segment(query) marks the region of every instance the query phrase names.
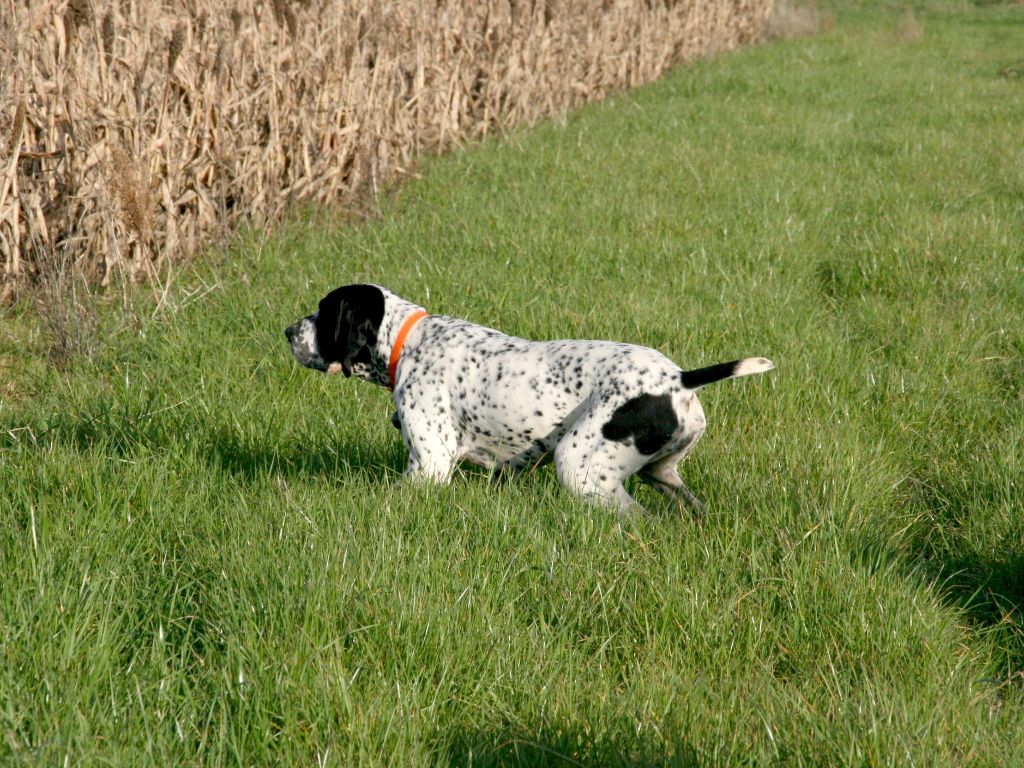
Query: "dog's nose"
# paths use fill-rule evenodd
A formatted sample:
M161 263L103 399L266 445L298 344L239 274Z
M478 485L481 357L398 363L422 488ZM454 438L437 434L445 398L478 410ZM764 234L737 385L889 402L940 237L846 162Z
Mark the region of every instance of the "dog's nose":
M290 343L294 335L294 330L293 326L290 326L285 329L284 334Z

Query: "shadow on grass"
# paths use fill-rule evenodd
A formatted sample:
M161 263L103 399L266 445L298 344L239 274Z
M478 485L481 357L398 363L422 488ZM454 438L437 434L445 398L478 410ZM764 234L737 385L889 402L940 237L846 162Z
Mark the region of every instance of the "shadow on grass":
M651 730L638 734L633 721L621 721L612 733L596 737L580 726L564 724L538 728L534 733L512 725L507 729L463 729L450 733L445 741L446 764L450 766L489 766L495 768L510 766L537 768L575 766L676 766L687 768L700 765L697 752L682 738L656 733Z
M1002 504L992 501L1001 498L1001 482L986 470L969 470L956 481L943 477L931 476L915 490L913 503L924 512L923 518L929 522L917 536L914 554L919 557L925 571L936 584L944 602L963 611L974 626L993 633L1007 666L1007 676L1024 670L1024 553L1020 548L1021 541L1010 533L1016 528ZM999 536L995 544L989 535L979 541L966 524L973 516L990 516L986 525L1001 528L1011 535Z
M393 483L402 473L405 466L405 451L399 441L354 443L344 441L318 442L271 446L256 445L228 431L223 431L209 444L206 457L210 464L245 480L252 481L274 475L282 475L289 478L310 478L337 479L359 477L373 484Z
M293 478L340 479L358 477L373 483L389 482L400 476L405 464L405 451L399 439L383 441L353 441L323 433L307 441L261 440L260 435L246 435L229 425L203 421L198 414L153 411L144 403L130 409L98 407L90 412L61 415L53 419L39 437L39 441L70 446L82 452L96 451L112 457L125 458L148 452L176 455L184 462L199 460L214 468L251 482L277 475Z
M941 599L947 604L962 611L975 627L996 632L996 642L1005 661L1007 677L1024 672L1024 553L1018 552L999 553L983 556L976 553L949 552L939 560L925 560L925 571L938 586Z
M895 541L885 541L881 538L868 542L865 551L886 552L888 559L901 564L909 575L933 585L937 595L944 604L962 613L972 627L990 636L999 650L1007 679L1024 671L1024 553L1016 526L1004 504L990 502L999 498L1000 488L982 478L962 478L956 483L931 475L926 475L913 484L908 498L902 499L914 522L901 532ZM1005 530L1001 535L978 534L976 526L967 525L986 516L985 527Z

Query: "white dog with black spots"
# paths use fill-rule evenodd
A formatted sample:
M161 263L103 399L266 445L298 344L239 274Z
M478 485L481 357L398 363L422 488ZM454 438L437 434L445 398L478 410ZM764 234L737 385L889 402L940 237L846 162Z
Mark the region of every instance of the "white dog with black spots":
M553 459L560 483L590 500L626 511L637 506L623 484L633 474L700 515L704 506L682 481L676 467L705 432L706 420L695 390L715 381L769 371L775 365L766 358L747 358L686 372L652 348L608 341L568 340L533 342L449 316L435 315L377 285L360 284L340 287L320 301L318 311L285 329L294 358L305 367L364 379L392 389L398 425L409 454L406 476L445 483L462 459L494 470L494 477L531 468Z

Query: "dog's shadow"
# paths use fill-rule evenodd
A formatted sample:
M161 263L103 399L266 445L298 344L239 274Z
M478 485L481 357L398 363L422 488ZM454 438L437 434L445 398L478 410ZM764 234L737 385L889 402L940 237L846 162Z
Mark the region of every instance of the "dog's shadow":
M391 439L376 439L354 442L337 439L315 443L299 443L269 447L255 444L233 432L226 431L211 442L207 455L210 464L248 482L259 482L262 478L278 476L288 479L314 479L342 482L358 478L370 485L392 485L402 477L407 461L407 450L397 434ZM493 487L504 484L535 485L546 494L556 491L571 497L571 492L560 488L552 465L541 466L517 475L493 475L491 470L463 461L457 465L453 477ZM637 478L630 478L628 485L630 491L641 504L642 513L654 519L678 518L699 523L701 519L682 503L670 500Z
M225 431L212 440L206 453L208 462L219 469L248 482L255 482L270 475L294 479L322 479L336 481L357 477L374 484L383 484L396 481L401 475L406 463L405 449L400 440L350 442L342 439L312 443L307 442L268 446L256 444L234 433Z
M87 412L57 414L37 437L42 442L64 444L84 452L98 451L113 458L132 458L142 452L177 453L187 462L194 456L211 467L253 484L274 476L290 479L327 479L340 482L347 478L360 478L367 482L381 484L396 480L405 468L406 451L398 435L380 440L349 440L345 436L326 433L309 440L268 439L256 432L247 432L227 423L207 423L197 414L166 412L153 414L147 402L119 408L100 404Z
M391 485L402 476L407 462L407 451L397 431L362 439L328 431L305 439L288 438L280 434L273 437L226 422L210 423L197 413L153 410L152 403L141 402L116 406L100 403L85 411L56 415L40 437L45 441L67 444L83 452L98 450L113 458L128 459L142 452L171 453L194 456L216 470L254 485L270 478L321 480L339 484L354 480L371 485ZM515 474L493 477L491 471L462 461L455 473L471 482L494 485L510 483L541 486L547 495L558 483L551 463ZM658 518L671 517L693 518L689 510L657 493L635 477L626 484L648 514Z

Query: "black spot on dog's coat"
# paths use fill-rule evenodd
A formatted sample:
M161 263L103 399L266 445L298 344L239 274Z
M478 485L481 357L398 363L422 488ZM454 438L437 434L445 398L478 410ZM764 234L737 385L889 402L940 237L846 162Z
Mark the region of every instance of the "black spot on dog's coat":
M632 438L638 451L645 455L655 454L670 441L679 423L668 394L658 395L643 394L628 401L616 409L611 418L602 428L602 434L606 439L622 442Z

